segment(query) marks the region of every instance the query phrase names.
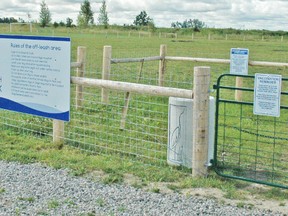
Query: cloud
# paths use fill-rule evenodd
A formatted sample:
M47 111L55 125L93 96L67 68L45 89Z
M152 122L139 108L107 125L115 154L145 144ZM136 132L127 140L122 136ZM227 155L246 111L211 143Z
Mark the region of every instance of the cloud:
M108 15L111 24L132 24L138 14L144 9L158 27L170 27L171 23L177 21L181 22L187 19L198 19L204 22L210 27L237 28L251 28L276 30L280 29L284 30L288 30L288 26L286 22L288 18L288 1L284 0L243 0L239 1L223 0L181 0L146 0L142 1L128 0L106 0ZM33 20L39 20L40 4L43 0L0 0L0 12L2 17L8 17L21 18L27 21L27 13L31 14ZM76 22L80 10L80 6L85 0L45 0L52 15L53 22L65 21L68 16ZM94 19L97 20L102 0L90 0L91 5L94 12Z

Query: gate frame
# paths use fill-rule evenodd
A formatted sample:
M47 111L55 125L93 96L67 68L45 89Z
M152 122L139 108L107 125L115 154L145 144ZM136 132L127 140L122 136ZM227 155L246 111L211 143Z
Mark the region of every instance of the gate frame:
M255 79L255 75L248 75L228 74L223 74L219 76L217 80L217 84L213 84L213 89L216 90L215 105L216 103L215 116L215 128L214 149L214 156L212 161L211 159L212 168L216 173L218 175L227 178L245 181L260 184L287 189L288 189L288 185L274 184L276 183L267 182L254 179L250 178L240 177L242 176L236 176L224 174L219 171L217 166L218 162L217 158L218 136L218 127L219 105L219 100L222 102L228 102L228 100L223 99L225 100L220 99L220 89L228 89L237 91L237 90L254 92L254 89L250 88L237 87L227 86L221 86L220 83L221 79L226 76L245 78L251 78ZM229 102L229 103L251 105L253 106L253 102L238 102L236 97L234 102L229 100ZM280 109L288 109L288 106L284 106L280 105ZM281 91L281 95L288 95L288 92L285 92ZM284 81L288 81L288 78L283 78L282 76L282 82Z

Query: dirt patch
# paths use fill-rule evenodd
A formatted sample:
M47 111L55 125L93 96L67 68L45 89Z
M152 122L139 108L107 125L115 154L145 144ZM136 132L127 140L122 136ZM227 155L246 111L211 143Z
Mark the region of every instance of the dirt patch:
M200 188L178 189L177 183L158 182L154 182L147 184L143 183L140 179L130 174L126 174L124 177L124 183L131 186L137 185L143 190L147 191L152 192L167 194L174 193L178 193L182 194L186 196L197 196L215 200L220 203L224 205L228 205L242 207L247 206L251 208L255 208L276 211L283 213L283 215L287 215L288 211L288 200L283 201L271 200L267 200L260 197L252 194L248 191L256 188L261 189L266 189L268 190L267 186L260 185L256 184L251 184L248 188L239 189L240 193L243 192L243 199L239 200L240 199L229 199L225 198L225 194L222 190L215 188ZM175 186L175 190L173 186Z
M260 197L259 195L250 193L250 190L255 190L255 188L261 190L269 190L268 186L260 185L256 184L252 184L238 191L243 193L243 199L229 199L225 197L225 193L221 190L216 188L193 188L179 189L177 183L161 182L143 182L140 178L135 176L131 174L124 174L123 184L142 189L142 190L151 192L167 194L176 193L182 194L186 196L195 196L202 197L215 200L220 203L224 205L228 205L242 207L246 206L253 208L263 209L281 212L283 215L287 215L288 211L288 200L281 201L273 200L268 200ZM102 171L94 171L84 176L93 181L99 182L103 182L103 179L109 175Z
M218 189L214 188L193 188L191 189L186 189L182 190L182 193L186 195L197 196L214 199L221 203L226 204L224 205L241 206L248 206L252 208L264 209L269 210L281 212L281 213L286 214L288 211L288 201L284 201L266 200L253 195L245 195L245 199L238 200L225 198L225 193L222 191Z

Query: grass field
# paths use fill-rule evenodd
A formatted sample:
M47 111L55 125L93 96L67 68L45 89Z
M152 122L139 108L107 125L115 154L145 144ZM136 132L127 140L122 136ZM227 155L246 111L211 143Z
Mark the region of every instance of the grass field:
M170 168L166 164L168 112L168 98L147 96L133 93L129 106L129 110L125 130L121 131L119 127L125 92L111 92L109 106L100 102L101 89L85 88L83 108L76 110L74 101L75 85L71 85L71 121L65 125L65 147L51 143L52 129L51 120L19 114L2 110L0 119L1 139L0 158L4 160L15 160L27 163L39 161L58 168L65 167L71 168L76 176L100 169L109 174L107 181L114 182L121 181L125 173L130 173L141 178L143 183L150 181L179 182L181 188L194 187L214 187L219 188L234 197L241 197L241 192L236 190L239 185L244 186L237 181L232 181L218 177L214 172L210 171L210 177L206 180L192 180L190 174L191 170L183 168ZM168 48L168 56L175 56L229 59L230 49L237 47L248 48L250 52L250 60L276 62L288 62L288 41L268 40L227 40L219 38L209 40L205 37L192 39L188 36L181 36L181 38L159 38L157 33L153 36L134 34L122 31L118 34L112 31L108 33L90 30L74 31L64 31L49 29L40 29L36 32L15 32L19 34L28 34L71 37L72 52L71 56L72 62L76 61L77 46L87 46L86 77L101 78L103 45L112 45L112 58L126 58L155 56L159 55L160 44L166 44ZM198 66L211 66L211 88L221 74L229 72L229 65L196 63L192 62L179 62L168 61L165 79L165 86L189 89L193 89L193 67ZM137 82L140 67L139 63L112 64L111 79L128 82ZM158 62L144 62L140 83L156 85L158 76ZM249 67L249 74L261 73L281 74L284 78L288 71L285 67ZM239 125L239 115L233 112L233 108L225 108L231 112L225 114L232 116L227 125ZM284 128L281 134L286 137L287 131L287 120L285 111L283 121L278 127ZM239 141L240 134L235 137L236 131L232 129L228 132L227 139ZM244 130L250 130L252 118L244 117L242 124L247 125ZM265 121L261 127L269 128L271 123ZM287 170L282 169L285 174L283 183L287 183ZM250 148L246 148L246 153L242 151L243 155L251 155ZM225 97L232 97L233 92L226 92ZM229 157L233 160L232 155L240 155L232 151ZM245 134L241 139L251 141ZM234 81L228 81L227 85L234 85ZM287 199L287 193L279 191ZM238 144L235 148L228 146L232 149L240 149ZM267 159L260 163L268 163ZM262 152L269 152L269 148ZM266 158L260 154L259 158ZM79 148L85 150L84 154ZM215 96L215 91L210 94ZM1 33L7 33L6 29ZM246 157L248 161L252 158ZM76 73L72 71L72 76ZM287 158L283 161L287 163ZM245 160L245 156L241 159Z

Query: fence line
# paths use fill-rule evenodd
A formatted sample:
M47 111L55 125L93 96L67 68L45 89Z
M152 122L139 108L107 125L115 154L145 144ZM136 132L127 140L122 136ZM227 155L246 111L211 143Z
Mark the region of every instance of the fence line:
M149 32L144 31L130 30L119 31L117 30L105 31L97 29L92 29L83 30L72 28L56 28L44 29L40 28L36 25L31 24L28 33L35 33L40 34L44 32L53 35L64 33L69 34L74 33L78 34L82 34L89 33L93 35L97 34L100 35L104 35L105 38L109 37L124 38L132 38L130 37L141 38L145 37L150 38L150 37L167 38L175 38L175 40L187 39L198 40L235 40L250 41L256 40L260 41L269 40L277 40L281 42L285 41L287 35L279 35L275 36L265 35L259 35L255 34L255 35L244 34L244 31L240 34L232 33L220 34L222 33L199 33L193 32L185 34L169 32L157 32L159 31L154 32L148 31ZM14 30L10 29L10 24L3 23L0 25L2 32L19 32L19 29ZM22 23L12 23L20 26L24 25ZM24 23L26 25L31 23Z
M75 77L71 76L71 83L76 84L76 96L75 105L76 109L82 106L83 96L83 87L86 86L100 88L102 89L102 102L108 103L108 89L112 90L128 92L133 92L141 94L147 94L155 96L162 96L186 98L193 98L193 90L182 89L167 87L163 87L164 76L166 67L166 60L175 61L186 61L208 63L230 64L230 59L199 58L167 56L167 45L160 45L160 55L156 56L139 58L112 58L112 46L105 46L103 52L103 60L102 79L98 79L84 78L85 70L86 47L78 47L77 52L77 62L71 62L71 68L77 68L77 76ZM146 85L142 84L115 81L109 80L111 67L111 64L124 63L141 62L145 61L159 61L159 78L158 82L159 86ZM64 123L55 119L53 122L53 142L61 142L64 138ZM278 67L280 66L287 67L288 63L271 62L253 61L249 61L249 66L263 66ZM239 101L242 96L239 92L235 96ZM242 84L241 80L237 80L236 87Z
M164 85L164 81L166 66L166 62L167 60L174 61L189 61L193 62L212 63L226 64L230 64L230 59L224 59L206 58L184 57L166 56L167 54L167 46L165 45L161 45L160 48L160 56L147 57L143 58L130 58L112 59L111 57L110 63L130 63L134 62L155 61L160 60L159 63L159 68L158 83L159 87ZM280 62L273 62L255 61L249 60L248 63L249 66L254 66L275 67L288 67L288 63ZM237 77L235 84L235 86L239 88L242 87L242 79L241 77ZM235 98L237 101L241 100L242 96L242 91L235 91Z
M148 156L143 154L143 157L151 158L150 157L153 153L155 158L162 159L166 152L162 149L166 147L165 132L167 131L166 122L164 122L161 126L155 125L149 126L150 119L160 122L167 117L167 114L165 108L167 105L167 101L163 100L161 105L164 109L154 110L145 115L138 117L143 119L138 120L137 113L133 117L133 121L136 120L130 126L129 130L126 128L122 134L117 134L119 131L119 127L113 126L115 130L108 132L114 135L116 130L116 136L115 140L109 141L108 137L110 136L105 130L106 128L102 121L104 121L104 117L96 114L102 111L101 115L108 116L109 120L107 124L111 124L112 119L117 125L121 118L117 119L121 114L118 109L123 108L122 92L134 92L138 94L143 94L180 97L185 98L192 98L194 90L167 87L163 87L163 84L167 61L186 61L206 63L216 63L229 64L231 60L223 59L180 57L167 56L167 49L166 45L161 45L159 56L155 56L142 58L131 58L125 59L121 58L117 59L112 57L112 52L108 56L103 54L103 71L107 74L107 78L99 79L84 78L86 71L86 49L83 49L83 54L77 53L77 62L71 62L71 68L77 68L77 76L71 76L71 83L76 85L75 98L81 98L76 95L80 95L81 91L84 93L83 88L78 88L79 86L83 87L87 86L100 88L108 91L111 90L117 90L112 94L118 94L117 97L111 98L110 107L117 108L114 115L111 110L106 110L107 104L100 103L100 100L96 100L95 91L92 89L87 88L87 93L79 101L75 99L75 107L74 112L79 106L79 112L71 114L76 116L72 123L68 123L68 125L75 128L75 132L68 132L69 136L65 137L67 133L64 134L64 122L55 120L53 122L53 142L62 142L64 139L68 141L73 140L76 144L74 145L80 147L80 143L82 142L90 146L96 143L96 139L95 137L100 135L95 127L90 128L86 125L95 124L97 118L100 119L99 127L103 127L105 138L101 137L97 142L101 142L109 145L109 149L115 148L112 144L119 145L120 141L116 139L122 138L123 145L129 146L129 155L135 148L139 148L134 151L142 153L139 149L143 150L140 145L147 144L146 150L151 149L152 143L155 151ZM146 85L138 83L132 83L115 81L109 80L109 77L112 63L144 62L145 61L159 61L159 75L158 86ZM249 65L254 66L282 66L287 67L287 63L249 61ZM135 107L133 107L133 102L141 104L139 110L144 113L144 111L148 106L144 107L143 104L155 105L155 102L142 100L140 103L138 100L138 95L135 95L135 101L132 100L130 107L135 113ZM136 139L130 134L132 130L135 134ZM116 101L121 101L118 106L113 103ZM88 102L81 104L85 97ZM145 121L149 122L147 124L139 125ZM128 115L128 123L132 122ZM204 90L209 94L208 88ZM130 137L125 137L126 132ZM161 157L157 154L161 151ZM139 138L139 134L143 135L144 136ZM160 99L158 98L154 98L155 101ZM109 65L104 65L105 61ZM163 139L159 142L159 137Z
M185 57L165 56L164 57L160 56L155 56L153 57L137 58L115 59L111 59L111 63L128 63L146 61L153 61L160 60L165 59L163 60L178 61L189 61L194 62L211 63L230 64L230 59L223 59L207 58L203 58ZM288 67L288 63L280 62L271 62L259 61L255 61L249 60L248 63L249 66L256 66L275 67Z

